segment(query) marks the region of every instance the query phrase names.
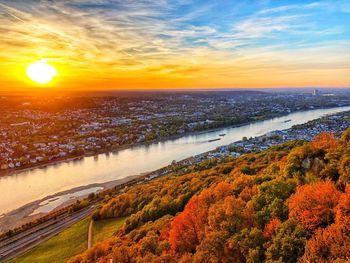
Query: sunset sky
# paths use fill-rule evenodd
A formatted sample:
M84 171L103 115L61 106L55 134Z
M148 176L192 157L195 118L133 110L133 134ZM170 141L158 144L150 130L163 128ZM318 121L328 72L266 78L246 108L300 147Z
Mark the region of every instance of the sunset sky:
M36 61L44 59L59 70L53 86L63 89L111 89L134 88L185 88L304 87L308 86L343 87L350 87L350 0L308 1L270 1L266 0L248 1L159 0L155 1L103 0L88 1L78 0L0 0L0 89L26 89L34 86L26 79L25 70L28 65Z

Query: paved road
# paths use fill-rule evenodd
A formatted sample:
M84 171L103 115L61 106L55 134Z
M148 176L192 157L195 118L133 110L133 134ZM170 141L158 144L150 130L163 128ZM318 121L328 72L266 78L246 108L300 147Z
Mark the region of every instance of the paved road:
M0 263L2 263L6 261L22 254L46 240L56 235L75 223L90 215L93 211L95 206L98 202L98 201L90 205L89 207L71 214L66 213L55 218L42 223L16 235L9 238L4 239L0 240ZM115 187L121 190L131 186L145 182L145 178L144 177L135 179ZM90 243L92 246L92 233L89 232ZM91 229L92 231L92 224Z
M78 211L72 214L66 214L38 225L19 234L9 238L0 241L0 261L1 263L6 261L25 252L64 230L75 223L90 215L95 205L91 205L91 206L80 211Z

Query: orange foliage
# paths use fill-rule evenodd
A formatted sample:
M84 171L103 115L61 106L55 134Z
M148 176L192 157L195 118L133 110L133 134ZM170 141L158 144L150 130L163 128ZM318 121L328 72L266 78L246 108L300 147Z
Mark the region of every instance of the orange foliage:
M314 235L307 243L307 249L304 256L306 259L312 262L332 262L336 259L350 259L350 229L348 225L338 222L333 224L325 229L318 229Z
M250 188L251 187L245 187L241 193L239 195L240 198L246 202L247 202L252 199L253 196L258 194L258 189L256 185L254 185L254 186Z
M194 170L190 173L171 177L167 176L130 189L125 193L105 200L98 212L99 217L111 217L130 216L124 226L129 226L128 231L117 231L114 237L95 245L93 248L70 260L71 263L86 262L108 263L112 257L115 262L194 262L268 262L272 261L297 262L345 262L350 259L350 184L343 193L336 188L335 183L341 187L349 181L349 129L346 140L335 141L334 135L325 133L317 136L312 143L288 143L266 151L247 155L210 166L201 166L199 171ZM305 175L313 170L316 177L322 169L326 178L332 178L335 182L326 181L300 186L295 190L297 182L301 184L305 183ZM247 166L258 173L251 177L240 173L242 166ZM291 178L286 179L283 174Z
M225 182L220 182L212 189L210 189L211 194L212 194L215 200L220 200L226 197L227 196L231 195L233 192L233 188L232 184Z
M242 199L232 196L228 196L222 201L215 204L210 208L209 213L208 224L211 230L220 231L225 231L236 232L240 230L245 227L248 227L254 223L250 221L253 219L254 212L250 211L250 207L246 207L246 203Z
M266 239L270 239L272 235L273 235L275 231L281 223L281 221L277 218L272 218L269 223L265 226L263 233L264 238Z
M335 209L336 212L335 223L325 229L319 229L315 234L308 242L308 250L305 254L306 259L308 259L319 262L327 262L332 261L336 259L350 259L350 185L348 185L345 192L341 196L338 204Z
M192 261L192 254L188 253L186 253L179 259L178 263L188 263Z
M203 203L206 202L197 196L194 196L186 206L185 210L179 215L175 218L172 224L172 228L169 235L169 242L174 250L178 252L194 252L196 247L204 237L204 230L202 226L205 225L207 218L207 210Z
M282 171L284 170L287 164L288 160L287 161L287 156L283 156L281 160L279 162L279 170Z
M234 190L235 195L236 194L240 194L246 187L253 187L255 184L255 179L251 176L247 176L242 174L238 174L240 175L235 176L235 179L231 184Z
M182 213L175 217L169 235L169 242L174 250L181 253L186 252L194 252L196 248L204 238L205 234L205 227L207 222L209 206L216 202L214 201L220 200L229 195L232 194L232 186L228 183L222 182L212 189L204 190L200 195L192 197Z
M331 223L333 219L334 215L333 209L336 205L338 201L340 196L340 192L336 188L329 180L325 182L321 182L310 185L304 185L298 188L295 194L290 197L289 202L289 218L295 218L301 222L305 227L311 230L315 230L318 227L327 225Z
M336 217L336 222L342 223L343 224L348 225L348 226L350 230L350 185L347 185L345 192L345 193L342 194L339 200L339 202L335 209Z
M330 149L333 149L337 147L338 145L338 143L333 133L328 133L325 132L321 133L316 136L315 137L312 142L312 147L318 150L322 150L327 151Z

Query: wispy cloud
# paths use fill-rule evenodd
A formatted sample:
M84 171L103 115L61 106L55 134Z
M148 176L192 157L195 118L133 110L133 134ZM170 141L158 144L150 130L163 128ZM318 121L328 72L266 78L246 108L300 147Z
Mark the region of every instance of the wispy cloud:
M295 29L306 28L298 21L304 16L300 15L292 15L290 16L266 17L254 17L243 21L238 23L234 27L234 33L235 33L234 37L239 38L252 38L269 37L274 33L287 32Z
M311 9L319 8L324 6L324 4L320 2L311 2L313 3L301 4L294 4L284 5L276 7L268 8L260 10L258 13L262 15L278 13L290 11L294 10L301 11L307 11Z
M323 70L333 70L329 79L335 78L334 69L341 67L342 71L349 66L349 60L340 54L346 50L344 43L348 43L350 36L348 29L340 22L324 23L318 16L325 10L335 17L339 12L324 8L331 2L310 2L303 4L290 3L278 6L257 1L255 6L238 3L185 0L178 1L162 0L157 1L145 0L138 1L130 0L70 0L40 0L18 0L8 1L0 0L0 68L13 68L37 59L46 58L63 67L62 80L78 83L84 75L84 82L95 84L103 80L103 85L111 86L169 86L173 85L198 86L203 85L202 78L211 79L210 86L232 86L236 85L249 86L259 86L259 81L254 82L243 79L253 76L267 83L275 83L273 73L283 74L283 67L289 73L290 68L302 75L305 69L318 68L316 61L320 61ZM263 78L265 74L270 76L270 81ZM295 56L302 56L307 59L295 59ZM344 81L350 83L350 79L345 77ZM256 71L264 74L256 75ZM153 83L158 79L159 83Z

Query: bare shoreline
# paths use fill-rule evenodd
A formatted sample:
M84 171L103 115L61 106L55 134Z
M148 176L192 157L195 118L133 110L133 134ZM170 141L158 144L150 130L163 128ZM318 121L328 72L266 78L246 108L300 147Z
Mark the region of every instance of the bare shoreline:
M103 183L95 183L83 186L77 187L47 196L41 199L34 201L14 210L8 212L4 214L0 215L0 233L2 233L15 228L39 218L44 215L67 206L77 201L76 200L85 198L87 195L80 196L80 197L69 200L59 205L47 213L40 213L33 215L31 215L35 210L41 207L41 203L50 199L84 190L96 187L102 187L102 189L96 192L100 192L114 187L129 181L136 178L141 176L145 174L141 174L137 175L128 176L123 178Z

